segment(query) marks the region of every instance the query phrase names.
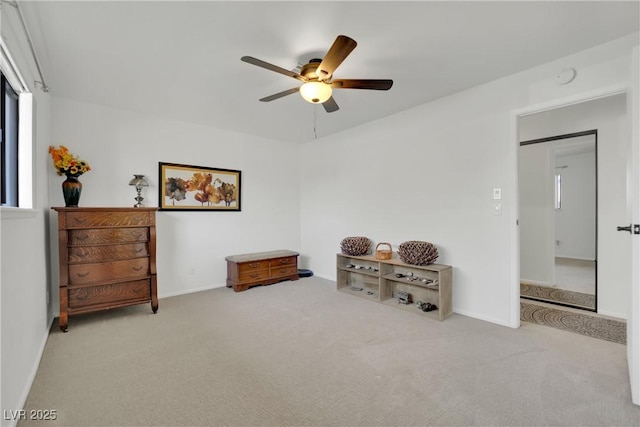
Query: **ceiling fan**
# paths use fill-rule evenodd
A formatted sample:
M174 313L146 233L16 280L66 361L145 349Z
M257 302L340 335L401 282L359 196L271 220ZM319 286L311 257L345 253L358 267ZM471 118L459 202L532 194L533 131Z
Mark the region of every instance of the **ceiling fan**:
M263 102L269 102L297 92L308 102L316 104L321 103L328 113L337 111L339 108L332 95L332 89L354 89L387 90L392 87L394 81L387 79L333 79L333 74L338 67L353 50L357 44L353 39L343 35L339 35L330 48L323 59L312 59L306 64L302 66L299 74L250 56L243 56L241 60L248 63L291 77L303 82L301 86L286 90L260 99Z

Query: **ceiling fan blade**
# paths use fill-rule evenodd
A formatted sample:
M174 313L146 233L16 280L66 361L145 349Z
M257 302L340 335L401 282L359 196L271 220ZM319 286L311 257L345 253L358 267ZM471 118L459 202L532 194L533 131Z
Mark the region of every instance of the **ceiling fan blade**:
M344 35L339 35L334 42L321 62L316 71L316 73L321 81L330 78L331 76L338 67L357 45L356 41Z
M339 107L333 97L330 97L329 99L322 104L326 112L329 113L339 110Z
M299 88L297 87L295 88L290 89L268 96L260 99L260 101L265 102L269 102L280 98L291 94L299 92Z
M290 77L294 78L307 83L308 79L301 75L297 73L285 69L250 56L244 56L240 59L244 62L258 66Z
M385 79L338 79L331 82L331 87L335 89L359 89L382 90L389 90L393 84L393 80Z

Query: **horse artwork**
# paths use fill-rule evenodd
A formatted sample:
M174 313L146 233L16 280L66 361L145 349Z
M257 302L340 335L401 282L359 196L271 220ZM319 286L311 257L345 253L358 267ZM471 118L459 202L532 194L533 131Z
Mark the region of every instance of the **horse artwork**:
M159 182L164 183L160 187L159 197L161 210L187 210L191 211L198 210L240 211L241 171L236 170L204 167L160 162L159 167Z

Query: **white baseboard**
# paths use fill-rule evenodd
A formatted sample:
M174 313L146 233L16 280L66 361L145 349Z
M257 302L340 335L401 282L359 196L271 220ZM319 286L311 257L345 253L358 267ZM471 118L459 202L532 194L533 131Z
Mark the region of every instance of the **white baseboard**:
M595 261L593 257L588 257L570 256L556 255L555 258L560 258L572 260L588 261L592 262Z
M611 312L601 310L597 310L597 314L609 317L620 320L621 321L627 321L627 316L621 313Z
M198 292L219 288L226 287L226 284L216 284L197 288L193 288L165 293L159 293L158 296L159 299L172 297L182 295Z
M520 319L518 318L511 322L505 322L500 319L493 318L487 316L479 315L476 313L469 312L462 310L460 310L454 307L453 309L453 313L461 315L475 319L484 321L506 327L514 329L518 329L520 326Z

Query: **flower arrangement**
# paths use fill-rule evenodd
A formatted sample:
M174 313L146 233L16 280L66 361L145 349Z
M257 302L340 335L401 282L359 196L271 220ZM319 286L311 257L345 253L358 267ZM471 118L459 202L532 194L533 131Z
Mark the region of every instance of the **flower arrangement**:
M57 148L51 146L48 148L52 158L54 166L58 175L65 175L68 177L77 177L91 170L89 164L85 161L78 158L70 153L67 147L61 145Z

